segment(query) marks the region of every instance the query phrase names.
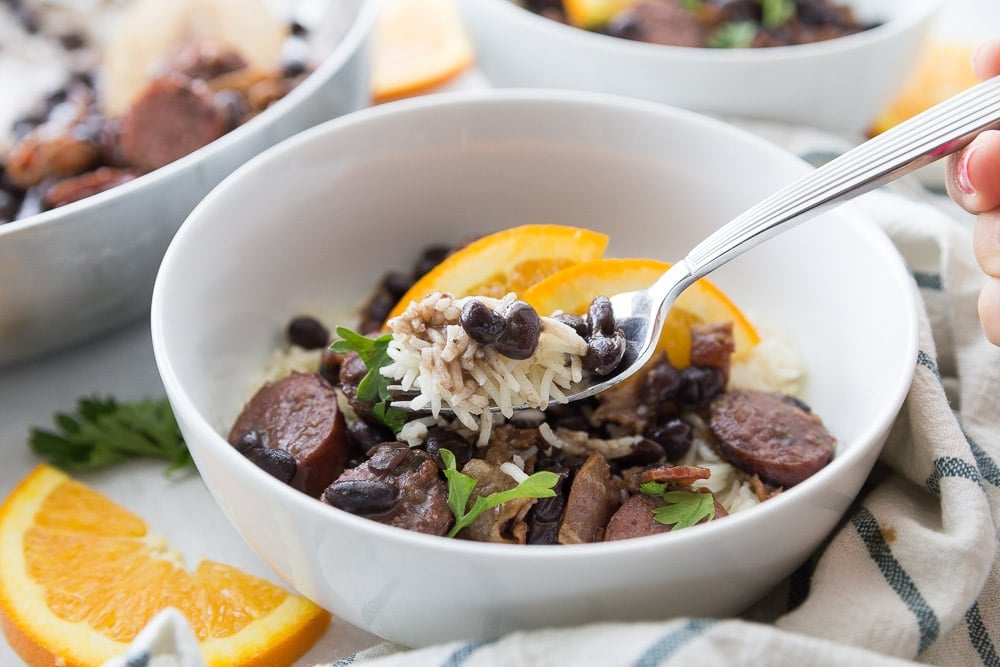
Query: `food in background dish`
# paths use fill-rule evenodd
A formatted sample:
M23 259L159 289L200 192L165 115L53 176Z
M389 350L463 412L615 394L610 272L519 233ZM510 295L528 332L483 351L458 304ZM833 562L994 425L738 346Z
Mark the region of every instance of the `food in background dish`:
M383 102L427 91L452 79L470 66L474 59L474 49L458 14L455 0L389 0L382 4L373 39L371 78L372 93L375 102Z
M553 312L563 342L577 341L567 357L585 358L594 337L613 339L617 330L608 301L585 292L601 282L579 282L572 272L584 262L532 259L524 268L488 248L500 249L513 238L545 237L552 226L524 226L485 237L457 248L429 247L410 270L387 273L359 314L358 326L368 337L338 326L336 342L325 324L307 315L291 320L287 332L291 353L278 351L268 373L229 430L228 439L238 451L270 474L329 505L382 523L426 533L483 541L524 544L574 544L645 536L714 520L758 503L809 477L830 461L836 443L817 416L795 396L801 376L795 357L777 336L760 337L739 310L714 287L693 291L662 339L660 353L632 378L590 399L494 416L481 411L475 424L448 413L404 412L392 403L396 334L382 332L385 318L398 311L414 330L441 314L450 320L418 362L428 374L453 371L440 359L450 343L473 351L466 369L472 376L492 345L496 364L509 374L515 396L540 391L541 376L510 372L522 363L537 361L538 353L517 341L512 358L496 348L514 313L533 306L509 296L499 299L435 292L418 301L405 301L415 285L462 282L469 290L488 283L504 290L525 275L521 269L547 266L523 292L534 293L538 303L589 304L588 312ZM612 290L631 280L646 280L647 260L598 260L613 264L590 267ZM593 232L561 227L565 238L595 239ZM683 353L671 349L682 331L687 340ZM481 259L476 276L463 254ZM476 303L479 312L463 319L467 305ZM549 318L527 318L544 328Z
M522 4L528 9L543 16L581 28L631 40L675 46L725 48L767 47L809 43L836 38L862 31L878 25L860 21L849 6L830 0L523 0Z
M10 127L0 128L0 223L16 220L100 193L165 165L209 143L254 117L294 88L316 65L308 41L309 29L288 2L288 16L277 16L263 0L249 4L232 0L195 1L133 0L127 3L104 3L96 14L35 0L18 0L0 7L0 28L8 41L19 47L0 53L0 68L25 81L41 74L45 85L13 87L23 95L38 94L35 100L7 99L0 118L9 117Z

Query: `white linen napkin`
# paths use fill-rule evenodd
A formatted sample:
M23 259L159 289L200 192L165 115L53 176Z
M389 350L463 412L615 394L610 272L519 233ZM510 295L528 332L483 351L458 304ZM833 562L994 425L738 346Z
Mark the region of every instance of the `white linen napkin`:
M984 278L972 255L971 219L946 200L936 199L911 181L898 183L860 197L850 205L883 227L907 262L923 304L916 371L909 394L873 474L839 529L813 557L770 595L736 620L684 618L637 624L596 624L579 628L518 633L487 642L457 642L414 651L383 645L332 664L465 666L526 664L675 665L896 665L913 661L942 665L1000 665L1000 562L996 557L1000 499L1000 350L982 336L975 305ZM810 129L740 123L815 163L834 156L848 144Z
M385 643L328 665L446 665L474 667L490 665L748 665L883 666L918 662L942 665L1000 665L1000 564L996 557L1000 494L1000 351L983 338L976 313L976 297L985 279L972 257L971 220L949 202L932 198L917 186L901 182L859 198L851 204L885 229L908 264L922 303L919 348L911 390L873 473L840 527L811 559L767 597L737 619L678 618L648 623L604 623L575 628L515 633L492 641L454 642L415 651ZM811 130L755 124L747 127L815 162L836 154L846 143ZM151 639L144 632L135 644Z

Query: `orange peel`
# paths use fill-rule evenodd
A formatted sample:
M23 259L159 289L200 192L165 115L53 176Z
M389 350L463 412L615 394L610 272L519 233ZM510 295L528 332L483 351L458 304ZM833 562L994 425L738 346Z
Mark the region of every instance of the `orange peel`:
M154 615L169 605L181 611L198 637L206 665L240 667L289 665L304 654L329 627L330 613L270 582L221 563L202 561L192 573L184 569L179 554L168 550L164 540L149 532L143 520L94 490L47 465L41 465L20 482L0 507L0 625L11 647L30 665L97 666L120 654Z
M380 10L373 37L373 59L371 73L372 96L375 102L383 102L427 91L450 80L468 68L474 60L474 49L458 14L454 0L385 0Z
M668 269L670 264L652 259L606 258L576 264L555 273L529 287L521 297L543 315L550 315L558 311L581 314L586 312L590 301L598 295L609 296L648 287ZM744 357L760 340L758 333L746 317L716 285L706 279L701 279L682 293L668 313L659 345L667 354L672 364L680 368L689 365L691 344L690 335L691 325L697 322L733 322L736 359Z
M607 235L583 228L558 225L537 224L514 227L482 237L452 254L413 285L390 312L389 318L399 315L413 301L420 301L434 291L446 292L455 297L472 296L486 296L498 298L509 292L521 293L534 283L555 272L571 265L601 257L608 243Z

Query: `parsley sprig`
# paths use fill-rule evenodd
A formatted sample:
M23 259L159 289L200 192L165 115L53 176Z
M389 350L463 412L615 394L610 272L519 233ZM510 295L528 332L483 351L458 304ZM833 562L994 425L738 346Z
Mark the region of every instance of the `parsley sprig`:
M167 399L147 399L121 402L111 397L103 398L94 396L78 399L74 414L58 413L54 416L56 432L33 427L29 437L29 446L37 454L57 467L70 471L100 468L133 458L148 457L163 459L169 462L166 474L194 465Z
M640 492L649 495L661 497L667 504L653 509L654 519L661 524L672 525L675 530L690 527L704 520L712 521L715 516L715 501L713 495L709 492L678 490L667 491L667 485L659 482L646 482L640 486Z
M373 339L360 334L348 328L340 326L335 329L341 339L334 342L330 347L333 352L343 354L356 351L368 370L357 388L357 399L367 403L374 403L373 412L376 418L395 433L399 432L406 420L406 412L400 409L391 407L392 396L389 390L390 380L381 374L380 368L393 362L387 351L393 334L388 333Z
M522 498L542 498L555 496L554 486L558 483L560 478L558 474L550 471L540 471L533 474L511 489L478 497L469 509L468 501L478 482L475 478L464 474L457 470L455 457L451 451L442 448L439 453L446 466L444 473L448 482L448 504L455 518L455 523L446 536L453 537L462 529L473 523L483 512L511 500Z

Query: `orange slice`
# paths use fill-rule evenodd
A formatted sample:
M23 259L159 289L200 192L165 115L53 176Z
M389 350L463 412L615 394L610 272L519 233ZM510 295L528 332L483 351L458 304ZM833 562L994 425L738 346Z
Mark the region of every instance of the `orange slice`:
M426 91L451 79L466 69L474 61L474 50L456 9L455 0L384 0L374 31L371 82L373 98L377 103Z
M563 9L568 22L573 26L586 29L594 29L605 25L615 14L636 4L638 0L563 0Z
M480 238L454 253L416 282L400 300L388 317L399 315L411 301L418 301L435 291L447 292L456 297L476 295L498 298L509 292L521 293L531 285L551 274L571 265L601 257L608 243L606 235L586 229L559 225L525 225L505 230Z
M937 42L928 44L923 50L913 71L903 88L888 108L876 119L872 132L878 134L979 82L970 65L975 46Z
M148 532L145 522L102 495L51 467L42 464L18 485L0 508L0 623L10 645L30 665L96 666L121 653L151 618L166 606L174 606L187 618L200 642L207 665L255 666L290 665L318 639L329 625L329 613L269 582L220 563L204 561L192 572L185 571L178 553L167 550L164 540Z
M664 262L648 259L624 259L610 258L576 264L551 275L528 288L522 295L523 299L534 307L540 314L549 315L557 311L580 314L585 313L591 300L598 295L608 296L644 288L653 283L670 265ZM690 328L693 323L732 321L734 326L735 358L745 356L760 340L756 330L743 314L719 288L706 279L701 279L682 293L668 313L659 345L666 352L672 364L682 369L690 363Z

